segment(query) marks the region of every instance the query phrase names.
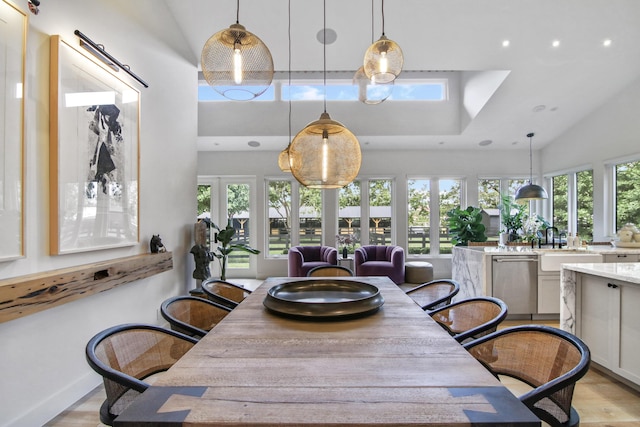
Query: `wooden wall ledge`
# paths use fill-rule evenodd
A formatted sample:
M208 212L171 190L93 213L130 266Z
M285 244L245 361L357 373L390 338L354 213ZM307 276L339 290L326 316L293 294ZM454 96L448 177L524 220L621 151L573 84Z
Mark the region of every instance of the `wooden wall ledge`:
M105 261L0 280L0 323L31 314L72 301L101 292L172 269L173 265L171 252L144 254Z

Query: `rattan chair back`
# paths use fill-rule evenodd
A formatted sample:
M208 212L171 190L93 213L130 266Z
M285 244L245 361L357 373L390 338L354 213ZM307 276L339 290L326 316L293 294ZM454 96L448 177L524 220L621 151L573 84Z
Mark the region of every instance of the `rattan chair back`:
M405 292L424 310L432 310L446 305L451 304L452 298L459 292L460 288L459 284L455 281L451 279L437 279L417 286Z
M103 377L106 395L107 397L100 410L100 418L102 423L112 425L113 420L127 407L134 401L137 396L149 387L149 383L145 381L148 377L167 370L189 350L194 346L197 340L181 333L152 325L138 324L124 324L107 329L92 337L86 347L86 359L91 368Z
M343 266L335 265L325 265L321 266L318 266L312 269L307 273L307 277L326 277L349 276L354 276L353 272L348 268Z
M430 316L454 337L458 342L462 343L489 333L495 331L500 323L504 320L507 315L507 306L502 300L492 297L476 297L458 301L429 312Z
M202 282L201 286L203 291L210 300L217 303L232 309L234 308L248 296L251 292L250 290L238 285L225 281L217 279L211 279L211 278Z
M170 325L172 329L177 331L197 338L201 338L223 319L231 310L230 308L208 300L191 296L176 296L165 300L161 305L161 315Z
M534 388L518 398L543 421L554 427L578 426L579 422L579 415L571 405L575 383L587 373L590 362L590 353L588 347L574 335L556 328L540 325L524 325L503 329L466 344L463 346L496 376L505 375L519 380Z

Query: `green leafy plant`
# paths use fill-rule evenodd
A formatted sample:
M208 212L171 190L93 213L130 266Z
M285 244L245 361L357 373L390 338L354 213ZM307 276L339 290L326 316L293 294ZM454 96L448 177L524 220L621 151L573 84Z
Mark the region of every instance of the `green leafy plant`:
M229 223L224 229L220 229L215 223L211 222L211 227L215 228L217 231L214 235L214 242L219 244L214 252L211 254L218 259L221 270L221 280L226 280L226 268L229 254L230 254L236 250L253 254L259 254L260 250L253 248L245 243L231 243L236 233L235 228Z
M527 216L526 211L527 205L517 203L507 194L503 194L501 197L501 204L499 205L501 220L503 228L502 231L514 236L518 234L518 231L522 229Z
M468 241L483 242L487 240L485 233L486 229L482 221L481 209L471 206L463 210L458 207L447 212L447 219L449 227L449 232L452 237L452 244L456 246L461 245L467 245Z

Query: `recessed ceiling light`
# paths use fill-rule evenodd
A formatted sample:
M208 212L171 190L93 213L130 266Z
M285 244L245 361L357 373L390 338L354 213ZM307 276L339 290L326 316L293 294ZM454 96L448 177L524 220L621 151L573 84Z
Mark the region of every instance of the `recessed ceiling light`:
M612 40L610 39L605 39L603 42L603 46L606 47L607 47L611 46L612 42Z
M503 40L502 45L504 47L508 47L510 45L510 41L508 40Z
M253 141L249 141L248 144L251 147L258 147L260 146L260 142L252 140Z
M554 40L552 43L552 47L559 47L560 43L560 41L558 40Z
M484 140L479 142L479 146L487 146L491 144L492 144L493 141L491 140Z
M546 108L546 106L544 105L538 105L534 107L533 107L532 111L538 113L536 112L541 112L545 110Z
M328 45L334 43L337 39L337 34L335 30L328 28L318 31L317 36L316 36L318 41L322 44L326 44ZM325 33L326 30L326 35ZM326 37L326 42L325 40Z

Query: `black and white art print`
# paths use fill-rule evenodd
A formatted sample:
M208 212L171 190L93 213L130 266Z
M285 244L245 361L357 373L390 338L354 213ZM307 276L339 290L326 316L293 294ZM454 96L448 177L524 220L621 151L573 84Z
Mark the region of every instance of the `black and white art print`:
M139 120L140 92L123 81L57 36L51 36L51 110L52 116L50 169L52 202L51 254L60 254L132 245L138 243L138 206Z

